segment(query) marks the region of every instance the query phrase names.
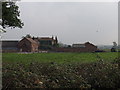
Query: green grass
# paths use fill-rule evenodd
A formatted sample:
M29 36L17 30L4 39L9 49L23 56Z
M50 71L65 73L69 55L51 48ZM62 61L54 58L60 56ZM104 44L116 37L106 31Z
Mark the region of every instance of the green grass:
M76 62L84 63L89 62L87 63L92 62L94 62L100 59L97 57L97 55L101 57L100 58L107 61L111 61L118 57L118 53L116 52L104 52L102 53L36 53L28 54L12 53L3 53L2 58L3 62L22 62L26 63L35 61L38 62L49 62L64 63L69 63L73 62L78 63Z
M98 53L99 56L103 59L107 61L111 61L117 58L118 58L118 52L108 52L106 53Z

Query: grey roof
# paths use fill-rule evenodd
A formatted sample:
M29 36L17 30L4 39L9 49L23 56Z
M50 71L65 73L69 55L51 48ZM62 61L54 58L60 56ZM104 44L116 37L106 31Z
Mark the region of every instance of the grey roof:
M2 47L17 47L17 45L19 41L9 40L3 40L2 43Z

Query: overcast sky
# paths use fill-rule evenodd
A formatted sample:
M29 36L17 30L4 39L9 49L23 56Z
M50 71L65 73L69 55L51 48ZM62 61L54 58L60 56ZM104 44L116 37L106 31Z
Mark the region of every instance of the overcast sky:
M20 2L18 3L21 15L21 19L24 23L24 27L21 29L7 29L7 33L3 35L2 39L3 38L5 40L20 40L22 36L24 36L27 34L31 34L31 36L41 37L45 36L50 37L53 35L53 36L57 36L60 43L61 42L67 44L80 43L84 43L88 41L96 45L103 45L112 44L113 41L118 41L118 11L117 2L53 2L21 2L20 4Z

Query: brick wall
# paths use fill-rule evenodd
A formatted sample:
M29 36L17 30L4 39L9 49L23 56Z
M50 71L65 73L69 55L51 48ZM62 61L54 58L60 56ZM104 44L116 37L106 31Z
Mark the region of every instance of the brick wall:
M92 47L80 48L76 48L70 47L72 48L65 47L63 48L53 48L52 50L56 52L93 52L97 51L97 47Z

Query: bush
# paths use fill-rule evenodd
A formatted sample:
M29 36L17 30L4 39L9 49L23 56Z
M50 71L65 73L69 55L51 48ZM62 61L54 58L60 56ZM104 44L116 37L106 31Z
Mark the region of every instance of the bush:
M91 63L87 63L79 64L81 63L67 64L58 64L53 62L49 63L43 63L33 62L27 65L22 63L3 63L3 87L4 89L9 88L16 88L16 87L20 88L24 87L25 88L95 88L93 89L100 88L120 88L119 83L120 85L120 71L118 67L115 63L106 63L102 61L97 61L99 62Z

